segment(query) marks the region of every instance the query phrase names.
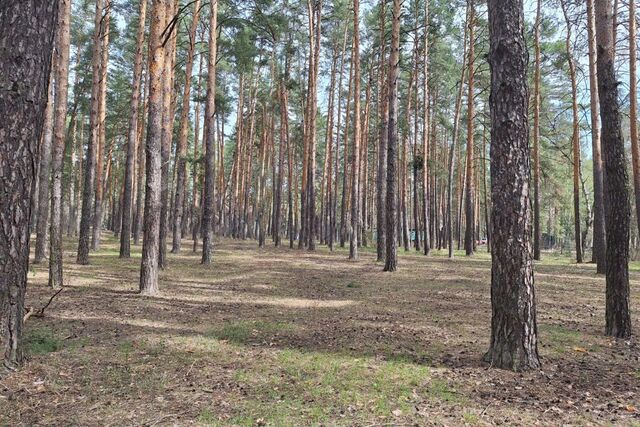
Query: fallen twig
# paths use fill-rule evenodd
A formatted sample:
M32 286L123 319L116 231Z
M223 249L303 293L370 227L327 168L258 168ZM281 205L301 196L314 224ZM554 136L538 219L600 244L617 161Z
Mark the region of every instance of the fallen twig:
M23 322L26 322L29 318L33 316L38 317L44 317L44 313L45 311L52 302L56 296L62 292L64 288L61 288L55 292L50 298L48 302L41 308L37 310L36 310L32 307L28 307L27 311L24 316L23 318Z
M488 408L491 406L492 402L490 402L484 409L481 413L479 417L480 418L482 418L485 414Z

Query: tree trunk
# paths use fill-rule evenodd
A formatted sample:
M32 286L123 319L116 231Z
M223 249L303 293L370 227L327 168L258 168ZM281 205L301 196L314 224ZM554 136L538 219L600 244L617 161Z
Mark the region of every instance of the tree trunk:
M635 0L629 0L629 90L630 108L629 112L630 130L630 143L631 147L635 205L636 209L636 217L639 233L640 231L640 148L638 139L637 120L637 82L636 63L637 59L636 24L636 11Z
M451 147L450 148L448 167L447 196L446 235L447 238L448 256L451 260L454 256L453 237L453 193L454 169L456 161L456 149L459 131L459 119L465 78L465 74L467 63L467 44L468 26L465 26L465 30L463 50L463 60L457 98L454 113L454 122ZM469 7L467 7L467 20L470 12Z
M336 131L335 158L333 165L333 181L331 193L332 197L329 203L330 207L329 233L328 242L329 247L333 252L336 237L337 225L337 206L338 188L339 166L339 151L341 135L342 108L343 90L343 80L347 42L348 30L349 26L345 25L343 36L343 40L340 63L340 69L338 81L338 97L337 108Z
M132 85L131 106L125 170L124 177L124 189L122 209L122 228L120 236L120 258L130 258L130 250L132 211L132 192L134 172L134 161L136 144L138 137L138 129L140 92L145 29L146 11L147 2L144 0L140 0L139 21L136 40L136 51L134 63L134 71Z
M429 190L428 186L429 174L428 164L429 140L429 53L429 1L424 1L424 33L423 70L423 137L422 144L423 148L422 167L423 172L422 179L422 189L423 211L422 210L424 232L423 237L423 249L425 255L429 255L431 247L430 240L431 242L430 230L431 224L429 200ZM435 110L435 103L432 108Z
M574 233L577 263L582 263L582 236L581 231L580 208L580 152L578 102L577 98L578 94L576 75L575 63L571 49L571 24L568 12L568 7L565 0L561 0L561 4L567 28L567 32L565 41L565 45L572 91L572 127L573 131L572 136L573 172L573 193L574 215Z
M46 256L46 249L48 245L49 215L50 202L49 193L51 181L51 171L53 126L54 92L53 73L51 73L48 90L48 98L47 105L45 110L44 127L41 146L40 146L38 182L38 204L36 228L36 241L34 259L34 264L40 264ZM51 68L55 69L55 57Z
M144 196L145 162L145 122L148 112L149 85L148 82L148 60L146 60L145 70L146 70L143 82L145 95L143 100L142 113L139 118L137 142L137 164L136 207L135 221L133 229L133 238L135 246L139 244L139 236L143 226Z
M204 156L205 160L204 177L204 196L202 225L203 233L203 245L202 264L209 265L212 260L213 237L214 195L214 169L215 121L216 66L217 48L217 18L218 0L211 0L210 6L208 66L207 91L204 126L207 127Z
M484 202L484 212L485 220L486 238L487 252L491 253L491 234L490 207L489 209L490 201L488 196L487 183L487 152L486 148L487 144L486 132L488 127L486 123L484 123L483 128L483 158L482 167Z
M531 239L531 212L528 195L529 191L530 158L529 147L527 68L528 56L524 33L523 0L488 0L490 40L491 93L490 97L491 135L491 181L493 208L492 213L492 276L491 280L492 326L491 343L486 358L494 367L518 371L540 368L537 346L537 329Z
M96 7L94 23L93 50L92 55L92 83L90 107L89 127L90 131L85 163L84 161L82 200L79 240L77 254L77 263L85 265L89 263L89 243L91 228L93 199L96 174L96 153L99 136L99 117L100 87L102 48L101 36L102 10L103 0L96 0Z
M541 99L540 95L541 65L541 52L540 41L542 0L537 0L535 25L534 32L535 56L534 90L533 101L534 118L533 129L533 182L534 198L533 205L534 209L533 226L533 254L534 260L541 260L541 252L540 207L540 140L540 103Z
M179 253L181 245L181 232L184 213L184 205L186 185L186 161L189 126L189 119L191 88L192 72L194 60L196 31L198 26L200 7L200 0L195 0L193 8L193 16L189 33L189 46L187 54L185 77L185 82L180 123L179 137L176 150L176 159L177 175L175 187L175 202L173 228L172 253Z
M308 107L309 114L307 118L308 124L308 166L306 196L307 200L306 212L305 235L308 245L308 250L315 250L316 218L316 210L315 205L316 201L315 192L316 159L317 141L316 128L317 130L317 86L321 40L321 1L312 0L308 0L310 31L310 47L309 70L310 75L308 96L309 108Z
M192 233L193 245L192 250L195 254L197 250L200 227L201 209L199 202L201 190L198 168L199 159L199 155L200 112L200 99L195 103L194 120L194 139L193 158L194 162L192 168L192 177L193 197L191 210L192 222ZM196 90L196 97L201 98L201 84L202 76L203 56L200 56L199 64L198 79ZM224 192L224 186L221 186L221 192ZM222 175L224 175L224 169L222 169ZM223 154L221 149L221 156Z
M606 247L606 335L623 338L631 336L631 324L629 306L629 276L628 272L630 207L627 188L628 178L618 96L618 84L614 67L614 43L612 25L611 4L610 0L595 0L594 6L596 27L598 87L602 128L601 137L604 161L604 168Z
M166 24L166 16L167 6L165 0L153 0L151 12L149 40L149 73L147 81L149 91L146 148L146 184L144 214L144 224L141 267L140 284L140 292L145 295L155 295L158 291L158 277L161 187L161 156L163 109L163 74L165 58L165 50L162 44L162 34Z
M288 111L286 110L287 106L285 100L286 82L284 77L279 83L279 104L280 119L278 171L276 188L274 198L274 228L273 233L275 240L275 247L281 246L281 231L282 191L284 179L284 165L286 149L288 144L287 121ZM288 57L284 60L288 65ZM289 181L289 186L292 184Z
M393 0L393 9L391 43L391 50L389 64L388 93L389 112L388 133L387 162L386 215L386 255L384 271L397 271L397 217L396 194L397 190L396 171L398 136L398 93L399 67L400 30L401 0Z
M162 270L167 267L166 250L166 239L168 231L170 205L171 205L169 185L169 171L175 114L174 105L174 68L176 53L177 28L170 25L177 12L178 4L177 0L167 0L166 15L167 28L162 36L165 50L165 56L163 82L163 110L161 156L161 192L159 246L159 266Z
M107 84L108 64L109 52L108 52L110 28L110 18L111 14L112 0L105 0L104 7L104 15L102 21L103 28L101 36L101 62L100 71L97 132L98 130L97 146L96 173L94 209L91 249L96 252L99 249L103 216L103 209L104 189L106 181L104 177L104 152L106 133L106 106Z
M369 227L369 204L368 199L369 187L368 183L369 171L369 126L370 116L371 94L373 83L373 71L370 64L368 72L368 82L365 94L365 105L362 119L360 151L361 166L360 169L360 184L359 197L361 201L360 209L361 213L360 218L360 224L358 230L359 241L359 246L368 247L368 242L367 235Z
M57 44L55 78L56 82L54 134L52 162L52 187L51 210L50 243L49 281L49 286L56 289L63 286L62 209L62 180L65 145L65 136L67 109L69 64L70 30L71 0L61 0L59 3L57 33Z
M35 189L38 142L42 135L47 97L58 5L58 1L7 0L0 3L0 50L2 57L0 64L0 74L3 80L3 89L0 93L0 127L4 134L0 149L0 226L3 231L0 235L0 343L3 353L3 364L6 369L14 370L21 366L23 359L22 334L25 296L29 266L29 244L31 212L31 197Z
M347 99L345 113L345 125L343 135L343 165L342 188L341 203L340 226L339 239L340 237L340 247L344 247L347 233L347 217L349 198L348 196L349 192L349 185L348 180L349 174L348 170L349 166L349 131L350 121L351 101L353 90L353 70L354 72L353 66L350 66L350 70L349 79Z
M360 168L360 146L361 130L360 107L360 58L359 45L360 41L359 26L359 0L353 0L354 18L354 30L352 50L352 66L354 70L354 131L352 149L352 157L351 218L350 236L349 259L358 260L358 233L360 214L359 210Z
M328 235L327 231L329 227L328 214L330 211L329 206L331 198L331 193L332 187L331 183L333 151L333 121L334 117L333 113L334 109L336 71L338 59L338 55L336 49L332 53L332 63L330 75L329 98L327 110L327 122L325 136L325 157L323 169L323 174L321 186L321 203L320 236L320 244L326 244L328 240Z
M386 252L386 219L385 215L386 203L387 158L388 114L388 97L386 93L385 71L386 41L385 25L386 21L385 10L386 0L380 0L380 42L379 61L378 100L379 131L378 136L378 162L376 182L376 231L377 261L381 262L385 260Z
M470 0L470 12L468 24L469 28L469 53L468 76L468 89L467 138L466 178L465 215L466 219L465 236L465 252L468 257L474 253L475 238L475 211L474 158L474 75L474 57L475 33L474 29L475 25L475 8L472 0Z
M600 136L600 128L598 110L599 99L598 94L596 41L595 28L594 0L587 0L587 11L588 21L587 25L588 41L589 69L590 107L592 147L593 175L594 205L594 225L592 259L597 263L597 273L601 274L605 274L606 270L606 239L604 219L603 170Z

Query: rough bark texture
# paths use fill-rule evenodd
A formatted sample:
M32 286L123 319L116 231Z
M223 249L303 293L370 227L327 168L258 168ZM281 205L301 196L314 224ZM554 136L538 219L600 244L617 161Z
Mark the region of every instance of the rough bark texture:
M397 183L396 172L398 137L398 98L400 26L401 0L393 0L393 12L388 87L389 116L388 129L386 208L386 255L384 271L397 271L397 242L398 238L397 221L397 206L396 202L397 194Z
M3 354L3 366L12 371L23 363L23 353L21 340L29 258L29 244L31 209L31 197L34 191L38 145L43 130L44 112L46 106L58 2L34 0L6 0L0 3L0 112L0 188L0 289L0 343Z
M530 154L528 144L529 137L527 72L528 57L524 34L523 0L488 0L490 41L491 93L490 97L491 143L492 233L492 277L491 281L492 325L491 343L486 358L494 367L516 370L516 371L540 368L537 346L537 329L531 242L531 211L529 201Z
M65 143L65 136L67 109L69 60L71 0L60 0L59 5L57 29L57 42L55 79L56 83L55 94L55 110L53 147L52 158L52 186L51 209L50 240L49 286L56 288L63 286L63 259L62 236L63 227L62 220L62 180Z
M89 125L90 132L85 163L84 161L82 201L79 240L77 254L77 263L82 264L89 264L89 249L94 189L96 162L96 150L98 141L99 125L98 111L100 84L101 55L102 45L101 40L102 0L96 0L96 6L94 24L93 49L92 56L92 82Z
M138 137L138 129L140 94L145 29L146 11L147 0L140 0L139 20L136 38L136 51L134 63L134 71L132 83L131 106L127 147L126 163L125 167L120 242L120 258L130 258L130 246L131 234L133 191L135 148Z
M205 127L207 128L204 155L205 159L204 178L204 196L202 225L203 233L203 243L202 264L209 265L212 260L213 234L214 196L214 174L215 120L216 65L217 49L217 12L218 4L217 0L211 0L211 8L209 26L210 31L209 36L209 55L207 87L207 97L205 111Z
M610 0L595 0L598 86L602 127L601 140L603 153L605 200L606 254L606 324L605 331L607 335L618 337L627 337L631 335L631 324L629 308L629 277L628 272L630 208L624 142L621 126L621 117L618 98L618 84L615 73L613 54L613 40L611 5Z
M149 72L148 81L149 89L146 152L146 179L143 240L140 282L140 293L147 295L152 295L158 292L159 233L160 229L161 155L163 107L163 72L165 57L161 34L164 28L166 20L166 0L154 0L152 4L150 24L149 45Z

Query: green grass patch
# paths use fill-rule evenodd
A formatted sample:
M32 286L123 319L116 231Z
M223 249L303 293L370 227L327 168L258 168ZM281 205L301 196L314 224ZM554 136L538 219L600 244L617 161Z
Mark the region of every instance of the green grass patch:
M479 418L478 415L469 412L465 412L463 415L463 419L466 424L473 425L477 424L479 422Z
M222 327L213 329L206 333L207 337L239 344L244 344L254 339L263 338L281 331L293 330L293 325L286 322L257 321L235 321L226 323Z
M582 335L580 332L556 325L538 325L541 332L541 342L546 344L552 348L555 351L559 353L563 353L575 347L585 347Z
M438 385L438 393L432 392L429 367L398 360L380 361L369 358L357 358L334 354L308 353L290 349L279 351L274 360L266 360L254 366L249 370L243 369L235 372L234 379L256 395L243 402L237 410L237 417L229 420L232 425L255 425L256 420L262 418L267 425L325 424L339 417L355 421L352 417L357 415L361 421L393 416L393 411L400 410L406 414L410 413L419 395L446 401L452 401L454 394L443 385Z
M434 379L430 384L428 390L430 395L438 400L448 402L454 402L458 400L458 396L449 386L447 382L438 379Z
M118 350L126 359L133 352L134 348L133 343L130 341L123 341L118 344Z
M202 424L205 425L209 426L216 425L218 420L211 410L207 409L203 409L199 414L197 418L197 421Z
M57 351L61 349L63 345L61 338L56 337L52 330L47 328L38 328L36 329L27 329L24 335L24 343L27 354L34 355L41 355Z

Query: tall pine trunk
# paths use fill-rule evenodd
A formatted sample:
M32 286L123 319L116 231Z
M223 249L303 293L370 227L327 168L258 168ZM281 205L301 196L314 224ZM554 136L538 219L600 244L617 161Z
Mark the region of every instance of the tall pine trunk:
M98 117L97 127L98 135L97 142L95 190L94 210L91 249L95 251L99 250L103 217L104 188L106 181L104 175L104 152L106 136L106 106L108 63L109 55L108 48L109 44L110 22L112 0L105 0L104 7L104 15L102 21L103 27L101 37L101 58L99 86Z
M401 0L393 0L393 11L388 83L388 96L389 110L387 158L386 217L386 256L384 270L392 272L397 270L397 242L398 238L397 225L397 208L396 204L397 192L397 184L396 171L398 139L398 86L400 62L400 30Z
M429 1L424 1L424 28L423 75L423 120L422 159L422 194L423 208L422 212L423 222L423 249L425 255L429 255L431 247L431 240L430 229L431 225L428 182L429 178L428 160L429 144L429 61ZM435 104L432 108L435 110Z
M87 150L86 159L84 163L82 191L82 203L79 238L77 254L77 264L89 264L89 249L95 181L96 169L96 153L99 136L99 112L102 47L101 35L102 33L102 10L103 0L96 0L94 27L92 59L92 79L89 124L89 138L87 146Z
M595 0L594 6L596 29L598 87L602 128L601 136L604 170L606 246L606 335L623 338L631 336L631 324L629 306L629 275L628 271L629 251L630 206L627 187L628 177L626 165L624 141L621 126L620 106L618 99L618 85L614 65L614 40L612 26L611 0Z
M132 85L131 106L128 137L127 144L126 165L125 165L121 228L120 241L120 258L130 258L131 225L132 219L132 206L135 150L138 137L138 130L140 91L142 72L142 65L147 1L140 0L139 21L136 39L136 52L134 62L134 71Z
M51 209L50 242L49 287L56 288L63 286L62 212L62 200L63 196L62 181L63 166L65 150L65 136L67 109L69 62L71 0L60 0L58 13L56 62L55 76L56 84L54 129L52 163L52 186Z
M360 146L361 130L360 107L360 58L359 45L360 41L359 26L359 0L353 0L354 18L354 30L352 50L352 63L354 79L354 131L352 149L352 159L351 216L349 259L358 260L358 232L360 215L359 211L360 167Z
M576 259L577 263L581 263L583 259L582 252L582 240L580 216L580 140L578 101L578 94L575 63L571 48L571 22L568 13L568 7L565 0L561 0L561 4L567 28L565 45L572 91L572 135L573 189L574 225L574 235L576 251Z
M184 220L184 207L186 188L186 162L189 127L189 119L192 73L194 60L196 31L198 26L200 7L200 1L196 0L193 6L193 16L189 33L189 46L187 54L185 77L185 83L182 104L179 135L176 151L176 161L177 173L175 185L175 202L173 224L172 253L180 252L183 222Z
M175 73L174 68L176 53L177 27L172 26L178 7L177 0L167 0L166 15L167 26L162 36L165 50L165 56L163 82L163 109L161 155L161 194L159 244L159 266L162 270L167 267L166 246L166 241L168 230L170 206L169 174L175 112L174 105L175 94L174 89L174 79Z
M454 122L451 146L449 154L447 188L447 196L446 230L445 232L447 240L448 256L450 259L454 257L453 232L453 193L454 175L456 160L456 151L459 132L459 122L460 114L467 62L467 44L468 26L465 26L465 30L463 50L463 60L454 114ZM467 7L467 21L470 13L469 7Z
M536 11L536 17L534 31L535 57L534 87L533 102L533 148L532 152L533 168L533 193L534 197L533 204L533 254L534 260L541 260L541 240L540 217L540 118L540 103L541 99L540 95L541 73L541 48L540 44L542 0L537 0Z
M43 136L39 152L38 191L38 204L36 228L36 239L34 259L34 264L39 264L45 259L48 242L49 220L51 172L53 128L54 91L53 72L49 77L48 99L45 111ZM55 68L55 58L52 59L53 64L51 68Z
M472 255L474 251L475 237L475 196L474 173L474 61L475 33L474 29L475 25L475 8L472 0L470 0L470 13L468 22L469 30L469 34L468 95L467 100L468 104L467 121L467 144L466 171L465 216L466 220L465 233L465 252L467 256Z
M31 211L31 197L34 192L38 146L38 142L42 134L47 97L58 5L58 1L22 0L5 0L0 5L0 51L2 55L0 62L0 71L5 89L0 92L0 129L5 130L0 149L0 182L2 186L0 193L0 227L6 232L0 233L0 343L3 353L3 366L11 371L20 367L23 361L22 331L23 327L24 303L29 265L29 243ZM24 67L25 60L30 64Z
M146 185L144 211L144 224L141 267L140 284L140 292L145 295L155 295L158 291L158 277L161 187L161 156L163 109L163 74L165 58L165 50L162 44L162 33L165 27L167 7L165 0L153 0L151 12L149 40L149 64L148 87L149 91L146 148Z
M640 231L640 147L638 139L637 118L637 80L636 63L637 59L636 22L636 9L635 0L629 0L629 90L630 108L629 112L630 132L630 139L632 160L635 205L636 209L636 217L639 233Z
M593 243L592 260L597 263L597 273L601 274L605 274L606 270L606 239L604 217L604 197L603 170L598 109L599 99L598 93L596 40L595 27L594 0L587 0L587 22L589 70L590 108L593 172L594 206L594 222Z
M530 167L528 110L529 96L527 82L528 56L524 33L523 0L488 0L490 44L489 62L491 70L490 114L491 118L491 161L492 215L492 258L491 299L492 305L491 342L485 358L495 367L520 371L540 368L537 344L536 309L531 241L531 211L529 201L529 181Z
M381 0L380 5L380 40L379 61L378 100L379 131L378 136L378 170L376 180L376 233L377 261L380 262L384 261L386 256L386 218L385 214L386 204L387 157L388 117L388 97L386 93L385 65L386 55L385 10L386 0Z
M206 99L205 116L204 125L207 129L206 136L204 156L205 161L204 176L204 192L202 225L203 233L203 243L202 264L208 265L212 262L213 239L214 195L214 174L215 118L216 69L217 45L217 18L218 0L211 0L210 5L208 61L207 95Z

